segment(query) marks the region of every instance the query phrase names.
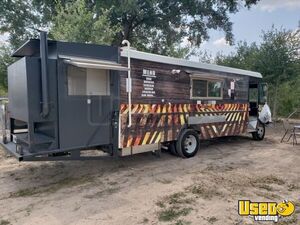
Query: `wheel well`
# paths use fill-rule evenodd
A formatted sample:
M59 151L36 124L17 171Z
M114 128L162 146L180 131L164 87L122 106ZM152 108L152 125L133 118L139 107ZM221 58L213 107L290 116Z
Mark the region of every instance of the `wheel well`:
M194 125L190 125L189 127L188 125L188 129L190 129L195 130L200 136L201 132L199 124L198 126Z
M177 141L183 131L187 129L191 129L195 131L200 135L201 135L201 133L200 126L192 125L184 124L186 125L183 125L177 135L175 140Z

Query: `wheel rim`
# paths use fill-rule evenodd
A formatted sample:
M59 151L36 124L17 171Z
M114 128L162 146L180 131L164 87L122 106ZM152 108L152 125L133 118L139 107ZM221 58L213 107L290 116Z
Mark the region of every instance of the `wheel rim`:
M188 135L185 140L184 143L184 149L185 149L187 153L191 154L192 153L196 150L197 142L196 138L192 135Z
M264 134L264 128L261 126L260 125L257 129L257 133L259 137L262 137Z

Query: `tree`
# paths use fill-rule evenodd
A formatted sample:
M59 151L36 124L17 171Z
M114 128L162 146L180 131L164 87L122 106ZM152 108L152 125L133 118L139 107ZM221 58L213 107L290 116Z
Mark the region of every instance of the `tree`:
M85 0L78 0L73 3L68 3L64 6L60 5L62 4L57 5L57 15L53 19L53 26L50 35L52 35L55 39L68 41L101 44L105 44L109 45L112 43L114 35L119 32L121 28L117 25L112 25L108 19L109 10L102 10L100 15L99 12L95 12L94 7L88 10Z
M216 59L216 64L224 65L261 72L265 81L269 84L270 90L269 96L273 111L273 116L276 117L278 107L280 113L291 112L296 107L300 107L299 102L299 97L288 103L285 100L287 95L286 90L290 96L300 96L299 89L295 87L295 83L299 82L300 78L300 56L299 52L300 46L300 29L293 31L288 31L284 29L276 29L272 27L271 31L263 32L262 37L262 43L258 45L254 43L250 45L246 43L240 43L237 47L236 52L228 56L219 55ZM280 101L279 107L278 105L278 101Z
M263 34L263 43L261 44L260 59L258 66L260 70L264 75L266 81L272 85L274 97L273 102L273 112L275 119L277 115L277 109L279 88L282 83L288 81L295 81L300 75L299 65L299 61L300 37L300 29L295 32L283 30L278 30L273 27L271 31L265 32Z
M259 56L259 48L256 43L253 43L249 44L246 42L238 42L236 49L236 52L230 54L226 56L227 55L217 54L217 55L215 60L217 64L224 65L231 67L249 70L256 70L260 68L257 68L257 60Z
M10 56L11 54L11 50L8 46L4 45L2 46L0 46L0 96L5 96L7 91L7 66L14 62L14 59Z
M104 0L100 1L95 1L97 9L108 9L114 6L119 6L113 8L110 14L110 21L114 24L120 24L122 29L115 37L113 44L119 46L122 40L126 39L132 42L135 47L141 50L148 51L165 55L172 55L175 49L183 50L179 47L184 38L188 37L191 46L186 46L186 48L195 46L198 47L205 40L209 39L208 32L209 29L218 29L224 31L227 40L231 43L233 42L232 26L228 14L237 12L240 1L236 0L225 0L221 1L213 0L194 1L188 0L171 0L167 1L161 0ZM243 4L247 7L257 3L257 0L245 0Z
M9 36L8 40L12 48L16 49L22 45L26 41L31 38L38 37L38 29L44 28L45 30L49 29L52 23L52 18L56 13L57 4L64 5L68 2L74 2L74 0L10 0L2 0L0 10L0 34L7 33Z
M3 0L0 9L0 34L6 33L10 34L8 38L11 45L14 49L18 48L26 40L37 35L36 28L40 27L41 23L40 24L41 15L32 11L33 7L31 1L15 0L16 1L8 0Z
M194 57L198 59L199 61L199 62L203 63L212 64L215 62L215 59L212 54L208 51L207 50L195 49L192 53Z
M166 55L172 54L176 55L178 51L186 52L190 46L178 47L182 40L187 37L192 46L198 46L205 40L209 39L208 32L209 29L218 29L224 31L227 40L231 43L233 42L232 25L229 18L229 13L236 13L239 9L242 2L248 9L251 5L255 4L260 0L205 0L201 1L185 0L84 0L88 10L95 9L97 15L102 15L103 10L109 10L108 17L112 26L120 26L121 30L115 34L112 44L120 46L122 40L127 39L138 49ZM58 0L54 1L48 0L3 0L3 7L0 11L1 17L0 21L1 27L0 32L9 32L11 42L15 47L28 38L36 35L35 28L46 27L51 28L52 20L58 13L58 4L64 7L68 4L74 4L77 0Z
M300 97L299 99L300 93L300 77L298 77L298 78L292 81L285 82L280 85L278 89L278 101L277 99L278 105L278 109L277 111L278 115L284 116L286 117L296 109L300 109ZM300 115L295 115L298 116Z

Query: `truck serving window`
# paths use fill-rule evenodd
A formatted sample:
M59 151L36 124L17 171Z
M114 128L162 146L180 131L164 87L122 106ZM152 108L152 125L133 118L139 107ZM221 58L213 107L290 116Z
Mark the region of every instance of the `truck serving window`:
M192 78L191 81L192 90L191 93L191 98L202 98L217 99L221 99L222 97L222 81L214 80L207 80L195 78Z
M82 95L92 95L103 96L110 95L110 89L109 72L108 70L100 69L83 68L77 67L70 65L69 64L67 69L68 91L68 95Z

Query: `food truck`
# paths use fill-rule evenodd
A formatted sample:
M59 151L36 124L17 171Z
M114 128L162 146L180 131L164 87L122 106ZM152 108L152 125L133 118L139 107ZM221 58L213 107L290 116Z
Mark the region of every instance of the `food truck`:
M8 103L2 105L2 144L9 153L21 160L55 160L96 158L100 155L85 155L85 150L101 151L113 156L125 156L167 148L175 155L185 158L193 157L199 149L200 140L251 133L255 140L263 140L265 133L265 122L259 119L259 111L266 102L266 85L262 81L261 73L170 57L134 50L128 41L124 41L124 47L118 47L48 40L46 32L41 32L40 39L31 39L13 53L17 60L8 67Z

